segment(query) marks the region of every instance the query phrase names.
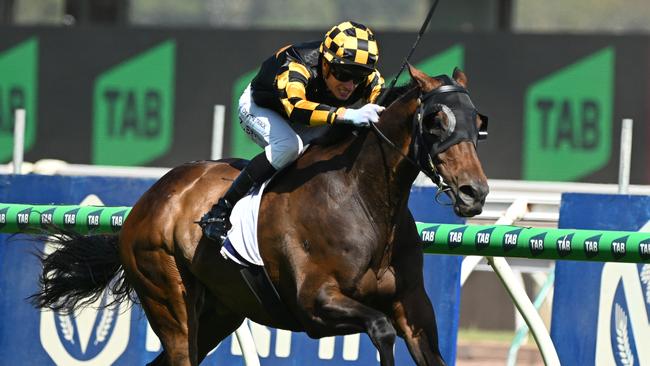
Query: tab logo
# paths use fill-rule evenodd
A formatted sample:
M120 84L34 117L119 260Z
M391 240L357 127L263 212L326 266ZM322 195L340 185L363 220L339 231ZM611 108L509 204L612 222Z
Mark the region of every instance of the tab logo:
M614 47L607 47L584 58L554 73L530 86L526 93L525 102L523 156L523 178L529 180L549 180L570 181L579 179L605 166L610 159L613 109L614 67Z
M425 242L432 243L436 240L435 239L436 232L440 225L436 225L425 229L422 232L422 241Z
M522 229L518 229L505 233L503 239L502 244L504 251L508 251L514 248L516 248L519 236L520 232L521 234Z
M93 230L99 227L100 223L100 217L103 210L101 209L88 214L87 219L87 227L89 231Z
M598 255L599 253L599 247L601 235L598 235L593 237L589 238L584 241L584 250L585 254L588 258L592 258Z
M448 244L449 248L456 248L460 246L461 246L463 238L464 231L468 228L466 226L464 227L458 228L451 230L448 234Z
M6 207L0 209L0 228L2 228L6 225L7 221L7 215L8 207Z
M558 253L560 257L564 257L570 254L571 254L572 247L572 241L574 234L572 233L565 236L558 239L557 238L556 244L556 248Z
M117 165L140 165L145 164L165 154L170 149L173 133L175 42L167 41L151 49L110 69L98 77L94 85L93 134L92 160L94 164Z
M31 212L32 208L31 207L20 211L16 214L16 221L19 229L22 230L26 229L29 225L29 219Z
M626 254L626 245L628 237L629 236L625 236L625 237L620 238L613 241L612 240L611 249L612 254L615 259L619 259L625 256Z
M533 256L537 256L543 253L544 249L544 241L546 234L547 233L541 233L529 239L528 244L529 242L529 248Z
M40 216L40 223L42 228L46 228L53 223L53 214L55 210L54 208L44 211Z
M486 248L490 246L489 245L492 233L494 230L494 228L490 228L477 232L477 233L475 237L475 247L477 250L481 250Z
M64 213L63 220L64 226L69 229L70 229L74 228L76 224L77 214L79 210L79 208L75 208L77 209L74 209Z
M123 224L125 212L127 211L123 210L116 213L112 214L111 219L111 227L113 232L118 232L121 228Z
M642 259L648 261L646 260L650 260L650 239L645 239L639 243L639 253ZM649 295L649 304L650 302L650 297ZM649 289L649 294L650 295L650 291ZM648 278L650 279L650 275Z
M0 162L9 160L13 153L13 136L15 113L15 109L25 109L26 113L25 142L25 152L29 151L34 145L36 134L37 97L38 43L37 38L32 38L6 50L0 50Z

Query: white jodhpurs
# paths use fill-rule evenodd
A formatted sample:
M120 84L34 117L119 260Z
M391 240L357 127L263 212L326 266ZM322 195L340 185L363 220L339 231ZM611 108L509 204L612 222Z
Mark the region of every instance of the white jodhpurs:
M265 149L265 155L273 167L279 170L296 160L306 149L309 143L326 132L328 125L313 127L289 123L283 116L273 110L256 105L252 98L249 84L239 99L239 111L240 125L244 131L256 144Z

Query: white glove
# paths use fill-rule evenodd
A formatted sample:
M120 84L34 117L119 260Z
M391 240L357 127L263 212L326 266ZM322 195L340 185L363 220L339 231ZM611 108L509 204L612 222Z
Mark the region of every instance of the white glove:
M372 123L378 122L379 118L379 114L386 108L375 104L367 104L362 107L358 109L353 109L347 108L340 121L344 123L349 123L358 126L368 126Z

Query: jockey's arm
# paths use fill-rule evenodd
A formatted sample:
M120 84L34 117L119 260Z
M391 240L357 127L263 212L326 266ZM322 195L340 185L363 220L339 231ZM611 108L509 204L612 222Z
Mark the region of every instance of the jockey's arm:
M384 80L378 71L376 71L369 75L368 80L369 78L369 83L367 89L369 90L369 94L367 98L368 103L375 103L375 102L379 96L384 85Z
M318 103L307 100L306 95L306 87L311 75L305 66L297 62L290 62L287 68L282 71L277 77L277 87L280 94L280 100L284 107L290 121L294 123L299 123L311 126L317 126L325 124L332 124L338 121L346 121L345 114L347 108L341 107L337 108L323 103ZM373 102L377 97L383 84L383 80L377 71L369 76L369 83L364 87L369 90L367 98L368 102Z

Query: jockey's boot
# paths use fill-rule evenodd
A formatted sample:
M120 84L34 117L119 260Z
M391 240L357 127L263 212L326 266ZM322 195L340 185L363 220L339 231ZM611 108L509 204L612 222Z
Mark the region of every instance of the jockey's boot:
M259 186L277 171L269 162L264 151L253 158L233 182L226 193L218 201L201 219L198 223L202 228L205 236L222 246L227 236L227 232L232 226L229 219L230 215L235 204L255 186Z

